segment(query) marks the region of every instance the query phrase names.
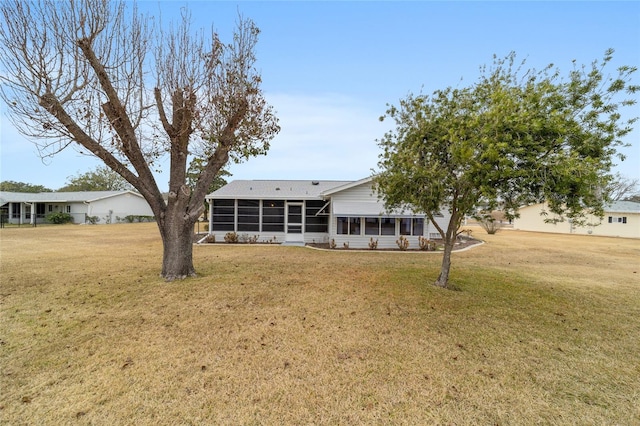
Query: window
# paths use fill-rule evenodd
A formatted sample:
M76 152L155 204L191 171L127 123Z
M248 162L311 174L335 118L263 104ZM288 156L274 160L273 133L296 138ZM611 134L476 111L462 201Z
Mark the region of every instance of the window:
M68 205L66 207L66 213L71 213L71 207L72 206Z
M424 218L413 218L412 221L413 228L412 233L412 235L417 236L422 236L424 232Z
M361 219L358 217L337 217L337 234L346 235L361 235L360 229L360 225Z
M48 207L48 212L52 212L53 210L53 205L49 204Z
M395 218L382 218L380 224L381 222L380 231L380 235L395 235L396 233L395 226L395 222L396 222Z
M43 203L37 203L36 206L36 217L40 217L41 218L45 216L45 204Z
M328 232L328 224L329 216L326 208L322 210L328 202L321 200L307 200L305 203L305 232L313 232L324 233Z
M262 221L262 231L267 232L284 232L284 201L280 200L263 200Z
M20 216L20 204L18 203L12 203L12 213L11 217L14 218L19 218Z
M212 212L213 222L211 225L211 230L220 231L234 231L235 207L235 200L213 200Z
M422 236L424 232L424 218L401 218L400 221L400 234L405 235Z
M353 217L349 219L349 234L352 235L359 235L361 234L360 227L361 219L358 217Z
M627 217L621 217L609 216L608 219L608 223L621 223L626 224L627 222Z
M345 235L349 233L348 230L348 218L346 217L337 217L337 234L341 235Z
M400 221L400 235L411 235L412 232L411 227L412 223L412 219L408 218L401 218Z
M365 218L365 235L379 235L379 229L380 223L379 218L374 218L369 217Z
M260 204L259 200L238 200L237 218L238 223L237 228L238 231L259 231L260 208Z

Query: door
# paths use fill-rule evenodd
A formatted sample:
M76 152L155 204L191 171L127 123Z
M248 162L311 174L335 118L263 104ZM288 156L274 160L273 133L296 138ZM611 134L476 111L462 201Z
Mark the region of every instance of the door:
M286 216L287 220L286 227L287 232L286 241L304 241L303 232L303 203L287 203L287 209Z

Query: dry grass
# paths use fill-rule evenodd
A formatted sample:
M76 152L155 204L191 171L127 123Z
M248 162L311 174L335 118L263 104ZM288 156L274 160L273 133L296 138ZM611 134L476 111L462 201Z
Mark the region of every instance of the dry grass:
M440 256L432 253L328 252L273 246L197 246L194 253L199 278L168 284L158 278L161 247L155 224L5 229L1 231L0 423L46 425L75 424L577 424L639 424L640 415L640 241L634 240L508 232L486 237L487 245L454 255L452 279L460 291L441 290L430 285L438 273Z

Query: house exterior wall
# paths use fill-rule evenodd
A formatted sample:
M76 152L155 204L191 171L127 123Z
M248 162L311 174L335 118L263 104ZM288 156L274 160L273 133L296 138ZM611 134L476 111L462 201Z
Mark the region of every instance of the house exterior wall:
M92 201L88 205L87 212L87 216L96 216L100 219L98 223L103 224L115 223L119 221L124 221L125 216L152 216L154 215L149 205L143 197L130 193L125 193Z
M234 232L238 235L240 241L272 242L277 243L287 242L324 243L335 242L337 248L341 248L346 243L352 248L367 249L372 238L377 242L379 248L398 248L397 241L402 234L408 239L410 249L419 248L419 238L439 239L440 235L434 225L422 214L414 214L410 211L401 211L387 212L383 202L379 200L370 178L355 182L340 182L332 187L326 185L324 190L313 193L298 191L298 195L291 199L284 199L278 189L283 184L279 181L234 181L207 197L210 203L209 218L210 228L208 234L214 236L217 242L222 242L227 233ZM278 217L277 213L264 213L268 210L279 209L304 202L303 234L288 233L288 215L281 221L273 221ZM345 218L351 218L362 223L356 235L349 230L345 235L344 229ZM446 213L435 218L439 225L446 229L451 216ZM319 217L326 218L326 232L319 232ZM265 230L265 224L274 229L276 224L284 224L284 231ZM304 186L295 180L291 187L299 188ZM254 189L257 197L251 197ZM318 185L318 181L310 185Z
M122 221L124 217L129 215L144 216L153 216L153 212L144 198L129 192L123 192L90 201L79 201L77 195L75 200L66 200L56 201L50 199L54 197L65 197L64 193L18 194L23 200L28 197L36 201L11 201L2 206L5 213L4 219L7 223L18 224L45 223L48 215L52 213L67 213L71 215L73 222L77 224L85 223L87 216L97 216L101 220L97 223L115 223L119 217ZM95 197L100 192L92 192ZM109 215L111 215L111 221L107 221ZM39 199L44 201L37 201Z
M524 207L519 210L520 217L514 220L514 229L539 232L562 233L570 234L591 235L633 238L640 238L640 214L631 212L605 212L604 220L601 223L600 219L593 216L588 217L588 222L593 223L600 223L596 226L588 226L582 227L576 226L566 220L555 224L544 222L545 218L553 219L553 216L541 216L544 207L543 203ZM625 218L625 223L617 221L617 218ZM609 217L612 217L612 222L609 224Z
M424 218L422 233L415 235L405 235L409 242L409 249L419 248L419 237L425 237L431 239L437 239L441 237L436 228L424 215L411 215L409 211L404 215L384 215L385 210L384 201L379 200L371 182L366 182L362 184L331 195L331 214L329 226L329 240L333 240L338 248L343 248L347 243L349 248L368 248L372 239L377 242L379 249L398 248L397 241L401 235L400 226L401 219ZM387 218L395 222L395 231L393 235L367 235L365 222L366 218L376 218L380 220ZM360 218L360 234L338 234L338 218L345 216ZM341 203L353 203L354 208L350 211L334 212L334 204ZM437 219L438 225L446 229L450 216L447 212ZM371 213L365 214L358 210L356 206L361 203L372 204L365 210L369 212L380 212L377 216Z

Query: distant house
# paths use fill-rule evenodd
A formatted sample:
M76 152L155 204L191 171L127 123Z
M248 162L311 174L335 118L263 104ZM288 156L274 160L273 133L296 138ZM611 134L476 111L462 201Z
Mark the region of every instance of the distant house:
M47 215L51 213L62 212L70 214L74 223L85 223L88 217L97 219L97 223L103 224L124 221L126 216L153 216L153 212L144 198L138 193L131 191L86 191L84 192L55 192L33 193L0 192L0 212L6 222L16 224L45 223Z
M373 188L372 177L356 181L267 180L235 180L205 197L209 204L210 225L209 234L215 235L217 241L222 241L226 233L235 232L245 238L255 238L259 241L270 241L288 244L323 243L334 241L339 248L348 243L350 248L367 248L371 238L378 241L378 248L397 248L396 240L402 235L409 239L410 247L418 248L418 236L430 238L441 238L433 224L423 214L410 211L387 211ZM448 213L438 215L437 222L444 228L449 220Z
M582 234L634 238L640 238L640 203L625 201L617 201L605 206L605 215L602 221L598 218L592 216L588 222L600 224L596 226L588 226L580 227L567 220L555 224L551 223L545 223L545 218L554 218L551 216L540 216L545 204L537 204L521 208L519 211L520 217L514 220L514 229L542 232L564 233L571 234Z

